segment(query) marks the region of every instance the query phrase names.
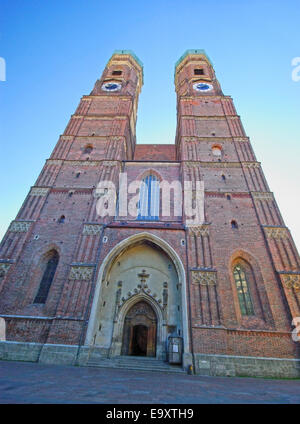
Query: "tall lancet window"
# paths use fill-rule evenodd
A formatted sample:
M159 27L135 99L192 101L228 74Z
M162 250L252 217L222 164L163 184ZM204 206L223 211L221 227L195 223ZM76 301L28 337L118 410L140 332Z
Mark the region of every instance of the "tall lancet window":
M50 288L55 274L59 259L59 256L56 250L51 250L53 251L49 252L44 261L44 271L39 288L38 292L35 298L34 303L38 303L42 304L46 303L46 301L48 294Z
M159 180L155 175L149 173L142 181L140 189L140 197L138 207L138 215L137 220L159 220L160 195Z
M237 291L240 307L242 315L254 315L254 311L248 284L245 272L241 265L236 265L233 270Z

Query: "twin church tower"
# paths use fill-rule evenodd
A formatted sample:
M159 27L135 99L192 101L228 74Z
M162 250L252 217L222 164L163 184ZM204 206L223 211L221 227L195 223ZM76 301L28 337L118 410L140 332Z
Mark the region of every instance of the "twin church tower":
M189 50L177 61L175 68L175 87L177 95L177 131L174 145L136 145L136 127L138 100L143 83L143 66L131 51L122 50L114 53L90 94L83 97L34 185L30 190L15 220L11 223L1 244L0 261L0 315L6 323L6 341L0 342L0 358L7 359L86 365L120 364L130 360L133 367L146 357L154 368L167 363L175 352L184 369L192 366L195 373L210 375L299 376L299 342L292 325L293 318L300 317L300 259L291 235L285 224L230 97L223 94L210 60L203 50ZM166 217L162 212L162 193L159 185L163 180L167 183L193 181L190 192L181 192L182 196L196 197L196 181L204 183L204 220L188 226L185 210L179 214L177 200L172 190L170 196L171 213ZM108 189L101 192L97 189L100 182L109 181L117 188L117 204L119 195L119 175L126 175L128 185L134 181L143 183L136 195L137 216L100 215L97 205L105 199Z

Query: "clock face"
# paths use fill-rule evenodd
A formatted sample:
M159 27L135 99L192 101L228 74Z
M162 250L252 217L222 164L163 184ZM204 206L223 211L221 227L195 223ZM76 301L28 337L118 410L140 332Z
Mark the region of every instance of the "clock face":
M113 92L115 91L119 91L121 88L121 84L116 82L107 82L109 83L104 83L102 86L102 90L107 91Z
M214 87L211 84L207 83L200 82L202 83L197 83L193 84L193 86L194 90L198 91L203 92L211 91L213 88Z

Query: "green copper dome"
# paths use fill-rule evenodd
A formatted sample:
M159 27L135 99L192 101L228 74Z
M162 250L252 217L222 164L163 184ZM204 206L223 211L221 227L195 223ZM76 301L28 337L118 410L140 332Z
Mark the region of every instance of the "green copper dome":
M136 56L134 52L130 50L115 50L113 54L114 56L114 54L123 55L131 55L142 68L143 68L143 64L140 59Z
M183 61L186 56L191 55L197 55L201 54L205 56L211 65L212 67L213 65L211 61L207 55L204 49L189 49L184 52L184 53L178 60L175 64L175 72L178 65Z

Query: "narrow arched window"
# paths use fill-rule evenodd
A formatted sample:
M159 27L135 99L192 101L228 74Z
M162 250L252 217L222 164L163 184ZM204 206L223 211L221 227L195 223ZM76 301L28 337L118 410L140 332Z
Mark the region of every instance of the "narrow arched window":
M248 284L245 271L241 265L236 265L233 270L234 277L238 296L241 311L242 315L254 315L253 303L252 302Z
M213 146L212 148L212 152L214 156L219 157L222 155L222 150L220 146Z
M65 221L65 216L63 215L58 219L58 223L64 223Z
M157 177L152 174L148 174L142 181L140 189L140 195L138 207L138 220L158 220L159 218L160 194L159 181Z
M234 219L233 221L232 219L231 224L232 229L238 229L238 225L236 221Z
M84 148L84 154L89 154L91 153L93 149L93 145L89 144L87 144Z
M42 278L40 284L39 289L35 298L34 303L44 304L45 303L55 274L59 259L59 256L56 250L51 250L44 260L44 266L45 266Z

